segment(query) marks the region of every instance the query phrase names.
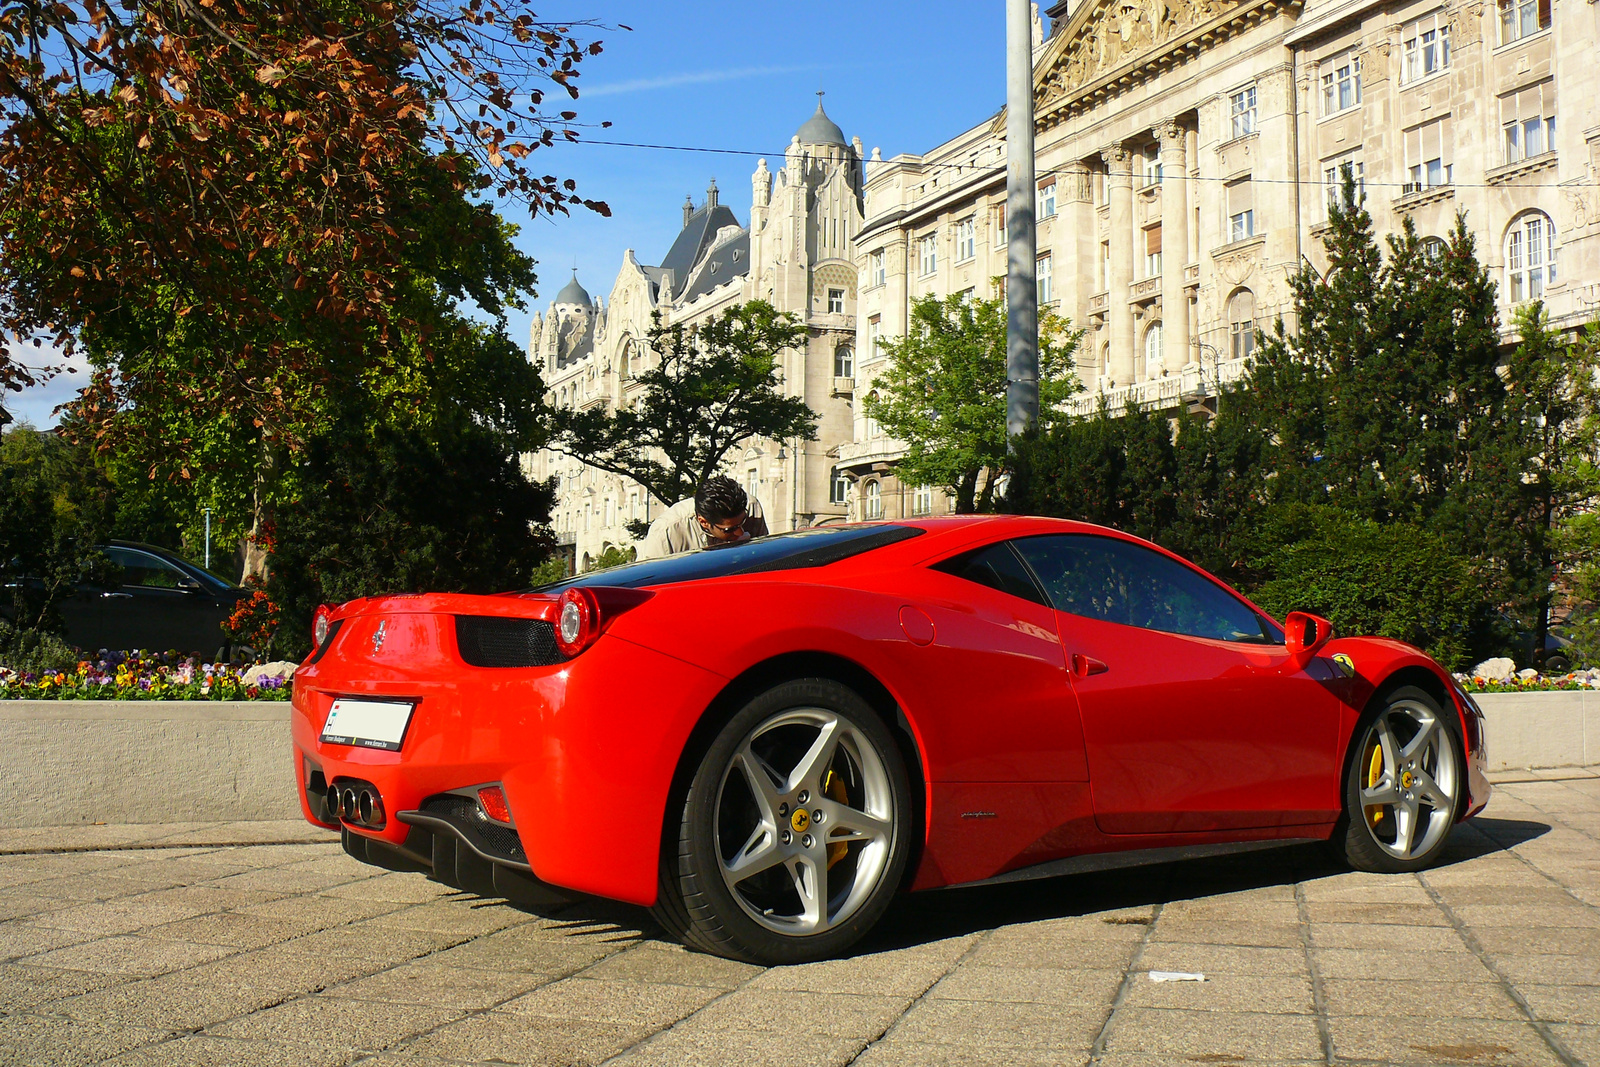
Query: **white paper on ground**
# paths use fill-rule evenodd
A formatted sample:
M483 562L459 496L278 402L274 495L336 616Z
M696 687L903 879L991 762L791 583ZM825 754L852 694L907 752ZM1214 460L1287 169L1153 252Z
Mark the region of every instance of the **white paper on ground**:
M1151 971L1148 978L1153 982L1168 982L1181 981L1202 982L1206 981L1205 975L1201 973L1158 971Z

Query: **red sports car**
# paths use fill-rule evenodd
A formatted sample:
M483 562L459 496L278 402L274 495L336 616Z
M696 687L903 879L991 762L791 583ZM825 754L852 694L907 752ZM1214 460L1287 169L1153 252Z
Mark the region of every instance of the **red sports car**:
M989 516L830 526L590 574L532 592L487 596L434 594L361 599L317 614L316 648L294 678L293 743L306 818L342 830L345 850L364 861L536 905L584 893L653 907L661 923L693 948L766 964L836 955L869 931L897 892L1079 871L1314 839L1331 841L1356 868L1414 871L1437 857L1452 826L1487 803L1482 713L1444 670L1416 648L1381 638L1334 638L1326 621L1295 612L1283 625L1181 557L1119 532L1061 520Z

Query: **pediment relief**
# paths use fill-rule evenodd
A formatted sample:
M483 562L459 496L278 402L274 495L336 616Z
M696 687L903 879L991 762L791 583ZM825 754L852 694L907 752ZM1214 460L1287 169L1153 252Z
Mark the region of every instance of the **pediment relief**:
M1081 6L1067 27L1057 36L1035 71L1035 104L1037 120L1048 125L1050 116L1120 72L1125 75L1156 65L1167 65L1209 42L1214 37L1228 35L1230 26L1269 17L1282 8L1299 9L1299 0L1091 0Z

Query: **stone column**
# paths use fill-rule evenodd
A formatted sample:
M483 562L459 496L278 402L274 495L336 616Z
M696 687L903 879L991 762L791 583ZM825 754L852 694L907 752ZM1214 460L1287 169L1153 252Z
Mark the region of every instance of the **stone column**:
M1188 254L1189 207L1187 193L1186 130L1175 121L1158 126L1153 132L1159 142L1163 177L1162 190L1162 239L1163 373L1170 375L1178 374L1184 365L1194 361L1189 334L1188 301L1184 275Z
M1092 296L1098 291L1097 280L1101 268L1089 167L1081 160L1068 165L1058 179L1058 199L1062 204L1066 227L1054 247L1065 252L1061 262L1055 264L1057 276L1061 278L1065 297L1062 303L1074 328L1086 328L1089 323L1089 307ZM1087 388L1095 385L1096 346L1091 332L1084 335L1076 357L1079 377Z
M1112 386L1126 386L1134 383L1135 355L1134 319L1129 302L1134 260L1133 238L1131 153L1121 143L1102 149L1101 156L1107 168L1111 278L1108 293L1107 315L1110 348L1109 371Z

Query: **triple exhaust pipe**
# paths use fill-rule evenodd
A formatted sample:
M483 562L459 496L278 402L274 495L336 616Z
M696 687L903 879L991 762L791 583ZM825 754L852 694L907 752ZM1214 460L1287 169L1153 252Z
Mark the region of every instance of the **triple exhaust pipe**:
M386 820L383 802L380 794L372 784L362 781L350 779L335 779L329 786L325 799L325 803L332 817L359 826L371 829L383 829Z

